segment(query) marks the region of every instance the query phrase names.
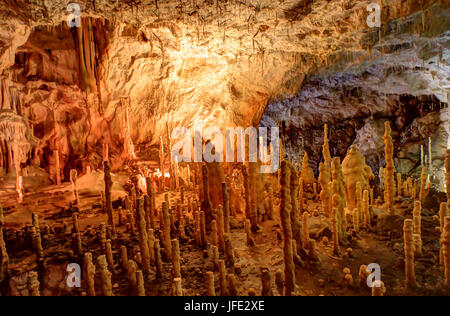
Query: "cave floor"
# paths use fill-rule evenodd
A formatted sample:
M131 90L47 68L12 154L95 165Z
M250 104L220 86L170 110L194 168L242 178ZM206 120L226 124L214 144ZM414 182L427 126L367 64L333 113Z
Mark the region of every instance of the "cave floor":
M423 217L424 256L416 259L416 271L419 288L415 290L406 290L404 286L404 272L402 224L389 233L383 233L375 228L371 231L352 232L349 244L341 247L343 255L339 257L333 256L329 221L319 213L320 201L310 197L305 207L312 216L308 227L312 238L316 239L319 262L305 262L296 268L297 289L294 295L309 296L323 295L328 296L369 296L372 292L367 286L359 286L358 275L361 265L380 264L382 271L382 279L387 289L386 295L429 295L442 294L443 273L439 268L439 233L436 229L440 224L432 214ZM68 288L65 281L67 264L82 262L73 254L71 237L72 225L71 210L65 210L73 198L71 183L59 186L43 187L39 192L27 193L21 205L14 201L14 193L1 196L1 202L5 207L5 238L10 258L11 279L10 283L14 295L27 295L27 272L36 269L40 270L41 295L86 295L85 284L80 288ZM231 238L238 269L235 273L239 295L246 295L251 287L261 294L260 268L268 268L273 275L277 270L284 271L282 240L279 216L279 198L275 202L276 218L260 224L260 231L254 235L256 246L250 248L246 243L246 234L240 219L231 219ZM83 177L78 182L80 195L79 220L83 243L83 250L89 250L95 258L103 253L97 238L98 225L107 222L107 215L101 212L101 192L103 183L103 173L94 173ZM206 271L214 271L209 249L201 249L190 239L180 243L182 275L184 296L206 296ZM138 236L132 236L124 226L117 228L117 238L111 240L116 267L113 279L114 296L130 295L126 275L119 269L119 249L123 244L128 248L128 257L138 261L136 254L140 251ZM31 213L39 213L41 226L51 226L51 231L43 235L42 240L45 256L45 265L40 267L22 228L27 223L31 224ZM172 263L163 261L163 280L156 281L152 274L146 281L146 295L161 296L172 295ZM123 184L127 178L126 173L114 175L116 184L113 189L113 201L128 194L117 184ZM413 200L405 198L397 199L398 210L412 210ZM344 282L344 268L350 268L355 283L350 286ZM178 192L168 192L171 205L180 197ZM156 203L159 210L164 199L164 194L158 194ZM186 197L196 198L196 193L186 191ZM374 212L381 214L384 209L374 206ZM280 294L273 283L274 295ZM353 249L350 256L346 251L347 247ZM330 242L324 242L322 237L327 237ZM216 293L220 293L216 280ZM406 218L412 215L404 213Z

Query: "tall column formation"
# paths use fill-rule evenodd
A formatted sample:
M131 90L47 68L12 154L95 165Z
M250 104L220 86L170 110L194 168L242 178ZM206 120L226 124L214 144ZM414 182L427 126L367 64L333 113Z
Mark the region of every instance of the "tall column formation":
M77 177L78 175L77 170L72 169L70 173L70 180L71 178L73 192L74 198L76 205L79 205L79 198L77 184Z
M4 217L3 213L3 209L1 205L0 206L0 284L7 279L9 273L8 269L9 263L9 257L7 252L6 245L3 234Z
M284 254L285 276L285 295L290 297L295 289L295 267L293 259L292 237L293 239L290 213L292 209L291 204L290 188L291 170L288 162L284 160L281 165L281 175L280 179L281 189L281 197L280 214L284 237Z
M115 236L116 232L116 228L115 227L113 214L112 199L111 192L113 184L109 162L105 161L104 164L104 173L105 195L105 203L106 209L108 216L108 225L112 228L114 236Z
M139 233L140 248L142 256L142 269L145 276L149 275L151 270L150 265L150 253L148 241L147 225L145 219L145 214L143 205L144 201L141 199L137 199L137 211L139 215L138 217Z
M369 210L369 191L367 190L365 190L363 194L363 202L362 200L363 206L364 225L364 226L366 229L370 229L371 227L371 218Z
M224 218L223 209L220 205L217 209L217 217L216 222L217 220L218 236L218 242L219 250L223 252L225 251L225 241L224 236L225 232L224 223Z
M34 271L30 271L28 275L27 284L29 292L29 296L36 297L40 296L40 283L38 279L38 273Z
M340 232L339 225L339 221L338 217L339 211L337 207L336 208L334 204L336 204L339 197L338 197L336 193L333 197L333 205L331 217L332 230L333 246L333 253L334 255L339 256L340 255L339 244L340 243L339 238L339 230Z
M450 291L450 217L447 216L445 219L444 228L444 232L441 241L443 252L442 250L443 254L444 270L445 276L444 284L447 290Z
M384 137L385 147L385 154L386 166L384 178L385 178L385 190L384 194L386 206L387 210L390 215L394 215L394 197L395 193L394 182L394 172L395 174L393 156L394 150L393 143L391 135L391 128L389 122L385 122L385 133Z
M171 239L172 253L173 275L174 278L180 278L181 280L181 273L180 254L180 250L179 243L178 239L173 239L172 241Z
M414 252L415 252L413 232L413 220L407 219L404 223L404 240L405 262L406 284L407 288L414 288L417 286L415 274L415 264L414 260L415 260Z

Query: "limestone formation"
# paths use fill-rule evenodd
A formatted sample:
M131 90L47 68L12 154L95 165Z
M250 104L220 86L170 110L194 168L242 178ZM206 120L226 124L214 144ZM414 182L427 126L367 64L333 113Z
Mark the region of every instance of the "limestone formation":
M95 279L96 269L94 263L93 265L92 253L87 252L84 255L83 263L84 267L84 273L87 290L87 295L90 296L96 296L95 285Z
M171 238L171 220L168 208L168 204L164 201L162 204L162 217L163 221L162 225L163 225L162 229L163 233L163 240L162 240L166 255L169 260L172 260Z
M311 168L309 162L309 157L307 152L305 152L304 155L302 162L302 165L301 176L303 180L303 183L306 184L312 185L316 180L314 176L313 170Z
M444 226L444 232L441 241L442 252L444 267L444 286L446 287L447 291L450 291L450 217L446 216Z
M441 239L443 238L445 225L445 219L448 215L449 216L448 210L448 206L446 202L442 202L440 206L439 217L440 215L440 227ZM444 263L443 250L441 246L440 255L440 263L441 267L444 267Z
M414 236L415 252L415 256L417 257L422 255L422 214L421 216L422 210L422 206L420 202L421 201L415 201L414 206L413 214L414 228Z
M27 284L28 286L29 296L38 297L36 296L41 296L40 291L40 283L38 279L38 273L34 271L31 271L28 275Z
M405 260L406 282L406 286L409 288L414 288L417 286L415 272L415 268L414 257L415 249L413 231L413 220L405 220L404 225L404 244Z
M290 297L295 290L295 267L293 259L292 239L293 239L290 213L292 209L291 204L290 187L291 173L291 169L287 161L283 160L281 167L281 199L280 214L284 237L283 236L284 252L285 295Z
M144 201L141 199L137 199L137 211L139 215L138 217L139 235L140 248L142 256L142 270L145 276L148 276L151 270L150 265L151 261L150 254L148 239L147 226L145 219L144 205Z
M6 244L4 239L3 230L4 220L3 209L1 205L0 206L0 284L8 277L9 271L9 257L7 251Z
M77 183L77 179L78 175L77 170L73 169L70 173L70 179L72 183L72 187L74 200L76 205L79 205L80 201L79 200L79 196Z
M384 179L385 180L384 187L385 190L384 195L385 202L387 210L390 215L394 214L394 197L395 193L394 180L394 176L395 170L393 157L394 149L393 143L391 135L391 128L389 122L385 122L385 132L384 136L385 148L385 157L386 165Z
M98 271L100 276L101 284L102 295L105 296L113 296L112 283L111 278L112 274L111 273L108 269L108 264L105 255L102 255L97 258Z
M210 272L206 272L206 279L207 295L210 296L216 296L215 291L214 274L213 272L209 271Z
M104 173L105 193L105 197L106 211L108 215L108 225L112 227L114 235L115 237L115 232L116 232L113 213L112 200L111 191L113 183L112 180L111 173L111 169L109 163L110 162L105 161L104 164Z
M173 277L176 278L181 278L180 249L179 245L179 241L177 239L173 239L171 242L172 248L172 255L173 273Z

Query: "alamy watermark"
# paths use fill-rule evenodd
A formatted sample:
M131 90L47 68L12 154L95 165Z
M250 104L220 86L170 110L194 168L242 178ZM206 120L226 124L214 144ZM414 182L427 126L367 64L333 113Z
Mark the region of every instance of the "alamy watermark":
M280 165L279 128L277 127L270 127L270 147L268 137L268 127L263 127L257 128L251 127L245 129L242 127L226 128L224 133L219 127L211 127L203 129L198 128L194 128L194 136L189 129L182 127L176 127L171 134L171 139L177 142L173 145L171 155L173 161L177 163L182 162L188 163L193 162L199 163L204 161L208 163L217 162L226 162L230 163L237 162L243 163L248 162L258 163L258 156L261 163L260 172L265 174L278 172Z
M366 8L368 12L371 12L367 18L367 24L370 28L381 27L381 6L377 3L370 3Z
M367 266L366 271L368 273L370 273L367 279L367 285L370 289L375 287L379 288L382 286L381 279L381 269L380 265L375 263L372 263Z
M66 19L67 25L71 28L77 27L77 28L81 27L81 8L79 4L75 3L70 3L67 7L67 11L71 13L70 14Z

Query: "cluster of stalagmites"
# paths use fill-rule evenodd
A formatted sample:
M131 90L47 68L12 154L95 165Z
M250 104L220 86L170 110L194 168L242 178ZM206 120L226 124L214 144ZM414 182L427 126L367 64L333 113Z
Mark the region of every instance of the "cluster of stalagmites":
M161 281L167 277L167 266L170 266L171 294L177 296L183 295L183 249L195 246L202 250L209 261L211 269L204 273L206 294L212 296L243 295L238 290L236 277L241 271L232 242L231 222L238 220L230 197L236 195L232 181L224 180L222 167L219 163L212 166L203 165L194 176L194 189L198 188L198 199L186 194L186 188L177 184L181 198L173 204L167 192L159 209L156 205L156 195L150 178L146 178L147 192L140 192L135 185L125 200L125 208L113 209L111 191L113 185L109 163L104 161L104 188L102 201L108 220L97 229L97 240L100 253L88 250L80 226L78 213L73 215L72 250L83 270L83 294L90 296L100 295L111 296L115 293L114 278L122 275L127 281L129 294L143 296L150 293L150 281ZM288 296L299 294L297 284L302 281L295 268L319 263L321 258L316 240L311 238L308 224L313 214L308 208L306 190L320 200L323 214L331 224L332 252L333 257L352 257L353 249L349 247L351 239L361 234L374 232L374 176L364 157L356 147L351 147L342 163L339 157L331 158L328 141L328 129L325 125L325 136L323 148L324 161L320 164L318 181L315 180L306 152L303 159L302 170L298 171L288 160L283 160L278 177L278 193L270 184L264 192L258 182L265 182L256 171L258 165L253 163L242 165L240 172L243 186L244 213L243 226L249 251L259 243L256 233L266 220L280 220L283 253L284 271L276 271L274 281L278 294ZM427 170L424 166L420 183L395 172L393 156L393 146L390 125L386 123L385 143L386 167L380 170L380 187L384 188L383 198L388 216L394 216L396 211L394 204L397 198L408 197L414 200L413 218L404 221L404 243L406 286L414 289L417 285L415 274L415 258L423 254L422 227L422 202L428 193ZM440 260L445 276L445 288L450 289L450 221L449 212L450 194L447 190L448 202L441 205L440 212L441 251ZM29 235L40 267L45 265L45 250L42 245L41 229L38 216L33 214ZM0 207L0 283L7 279L9 259L3 235L3 211ZM274 295L272 288L272 276L268 268L260 267L261 295L266 296ZM130 234L138 243L138 249L131 258L129 249L119 241L124 231ZM39 279L36 272L30 272L28 276L29 295L39 295ZM76 171L71 171L74 203L79 204ZM366 266L361 266L359 273L359 285L365 287L369 273ZM349 269L345 268L343 282L353 288L356 284ZM372 291L373 296L383 296L386 291L384 283L379 281ZM450 150L446 158L447 189L450 185ZM279 218L273 208L279 193ZM212 187L215 193L214 201L221 201L218 205L211 200ZM250 289L244 294L255 295L255 289ZM321 241L326 245L330 242L326 237ZM266 194L265 199L260 199L259 193ZM212 170L214 177L208 174Z

